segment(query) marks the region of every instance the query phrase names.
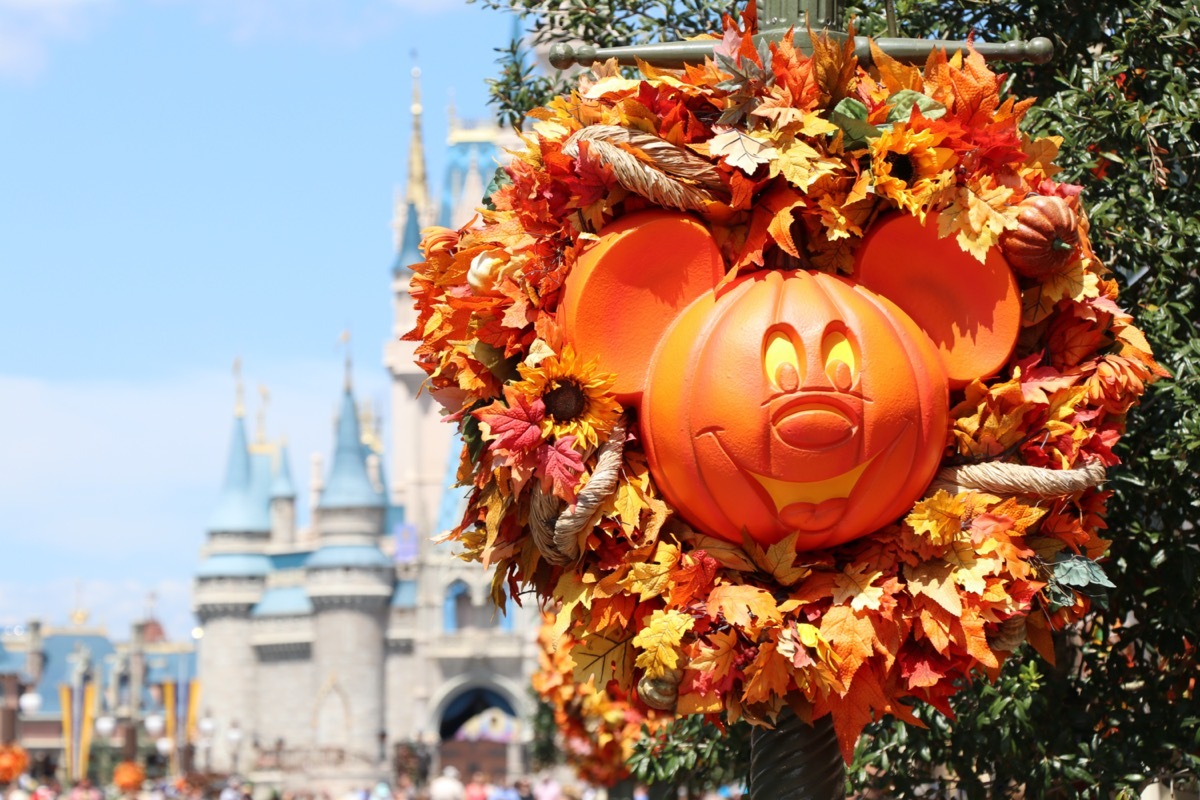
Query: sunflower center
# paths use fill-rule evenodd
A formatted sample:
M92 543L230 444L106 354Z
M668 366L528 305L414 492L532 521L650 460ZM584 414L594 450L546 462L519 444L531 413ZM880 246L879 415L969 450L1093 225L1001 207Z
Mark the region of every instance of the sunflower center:
M916 174L916 169L913 160L909 154L895 152L891 152L886 156L884 160L891 168L890 175L908 185Z
M542 396L543 402L550 417L559 422L571 421L582 415L586 406L586 398L583 390L578 384L571 381L567 381L559 384Z

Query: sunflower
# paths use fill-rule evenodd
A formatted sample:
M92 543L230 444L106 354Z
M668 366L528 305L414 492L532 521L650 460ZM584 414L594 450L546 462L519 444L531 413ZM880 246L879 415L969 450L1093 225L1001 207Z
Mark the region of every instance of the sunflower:
M956 157L952 149L939 146L945 138L944 134L931 130L915 131L898 122L893 128L887 129L871 144L874 190L879 195L890 199L902 208L919 217L922 223L931 202L939 191L953 182Z
M579 444L586 450L596 447L600 436L609 433L623 410L610 393L615 376L599 372L595 358L584 362L568 343L560 354L549 356L532 365L523 363L518 366L522 380L512 387L530 399L541 399L547 411L541 425L543 436L577 435Z

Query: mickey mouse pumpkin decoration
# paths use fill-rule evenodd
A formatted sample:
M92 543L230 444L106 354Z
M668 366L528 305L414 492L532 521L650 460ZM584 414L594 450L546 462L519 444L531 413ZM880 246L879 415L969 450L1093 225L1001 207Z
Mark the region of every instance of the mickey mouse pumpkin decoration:
M463 520L447 536L496 572L491 591L498 606L530 586L552 618L537 689L555 704L557 721L596 746L576 757L617 758L630 738L676 714L707 714L770 723L786 705L807 720L830 716L847 759L863 726L885 714L912 719L905 697L943 709L966 675L994 671L1023 640L1052 656L1051 628L1086 614L1090 595L1061 576L1099 575L1105 495L1099 485L1128 410L1161 371L1090 246L1076 187L1056 181L1055 138L1032 140L1017 127L1027 105L1000 96L1001 82L977 53L933 53L922 72L872 50L876 72L854 66L853 50L815 37L811 59L783 42L761 43L730 20L716 62L675 73L646 67L642 79L628 79L612 64L594 66L571 97L542 108L477 222L457 230L428 229L410 287L417 303L416 358L464 439L458 475L470 488Z
M621 402L638 405L651 473L666 499L701 531L737 543L743 531L767 546L798 530L797 549L808 550L841 544L875 530L898 517L925 490L938 467L948 438L948 388L994 374L1009 357L1019 329L1020 303L1014 278L999 255L980 269L953 244L947 249L912 217L897 216L877 226L858 252L856 281L806 270L753 272L721 287L725 267L716 243L701 223L684 214L652 211L632 215L609 225L568 276L560 312L566 336L584 357L598 356L600 369L619 376L613 391ZM949 324L944 309L956 309L961 318Z

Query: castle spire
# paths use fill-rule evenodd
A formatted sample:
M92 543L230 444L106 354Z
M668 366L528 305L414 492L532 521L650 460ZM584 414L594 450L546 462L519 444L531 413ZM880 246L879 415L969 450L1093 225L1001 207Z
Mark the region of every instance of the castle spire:
M239 359L235 364L238 400L234 415L233 426L227 459L225 482L209 525L209 531L226 532L266 531L269 527L265 506L260 508L254 501L251 457L245 431L243 390Z
M415 65L412 70L412 101L410 109L412 114L412 131L408 156L408 177L403 199L397 197L393 220L397 258L393 266L393 273L399 273L410 265L421 260L418 249L421 229L430 218L431 201L425 162L422 128L423 107L421 103L420 76L422 71ZM413 253L419 253L414 259Z
M235 405L234 414L236 418L243 418L245 413L244 390L244 384L241 371L242 369L242 363L240 357L235 357L232 369L235 381Z
M421 70L415 65L411 70L412 80L412 103L410 108L412 115L412 135L410 145L408 163L408 180L405 201L413 204L423 211L429 207L429 193L425 162L422 129L422 111L420 84Z

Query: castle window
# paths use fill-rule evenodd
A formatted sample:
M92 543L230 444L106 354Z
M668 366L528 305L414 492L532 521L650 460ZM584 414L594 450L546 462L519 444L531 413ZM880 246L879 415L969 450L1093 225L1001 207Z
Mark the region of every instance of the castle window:
M457 580L449 585L446 592L444 612L444 632L453 633L471 625L471 600L469 588L465 581Z

